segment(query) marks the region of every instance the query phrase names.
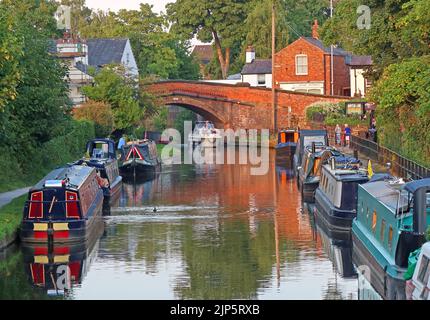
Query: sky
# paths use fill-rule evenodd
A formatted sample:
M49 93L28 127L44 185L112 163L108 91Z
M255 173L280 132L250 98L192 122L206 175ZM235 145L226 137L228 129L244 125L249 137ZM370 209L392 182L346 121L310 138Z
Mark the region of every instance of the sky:
M153 5L153 11L158 12L164 11L166 4L170 2L175 2L171 0L86 0L86 4L89 8L96 9L108 10L109 9L113 11L117 11L122 8L127 9L138 9L140 3L147 3Z

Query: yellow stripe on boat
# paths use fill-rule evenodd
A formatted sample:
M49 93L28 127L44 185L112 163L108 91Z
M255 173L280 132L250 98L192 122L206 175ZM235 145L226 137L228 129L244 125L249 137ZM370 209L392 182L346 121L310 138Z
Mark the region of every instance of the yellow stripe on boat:
M33 226L33 230L36 231L47 231L48 229L48 224L46 223L34 223Z
M54 256L54 263L68 263L69 261L70 255L57 255L59 256Z
M65 231L69 230L69 226L68 223L54 223L53 226L54 231Z
M34 258L34 262L40 264L48 264L49 262L48 256L35 256Z

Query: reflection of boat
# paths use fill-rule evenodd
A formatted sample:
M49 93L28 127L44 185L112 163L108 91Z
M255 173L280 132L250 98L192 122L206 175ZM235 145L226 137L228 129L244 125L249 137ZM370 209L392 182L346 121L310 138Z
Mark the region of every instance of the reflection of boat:
M99 185L95 168L73 165L68 167L57 169L51 172L29 191L29 196L24 208L24 217L21 226L20 238L23 242L40 243L52 242L59 243L67 243L72 242L85 241L91 234L98 218L100 219L103 202L103 193Z
M100 176L99 182L103 189L105 200L106 203L110 203L116 200L119 196L122 183L122 178L119 174L118 163L115 151L115 143L109 139L95 139L87 142L86 155L83 159L77 161L75 164L85 164L96 169Z
M130 142L126 145L122 147L121 151L120 164L120 170L123 175L132 176L140 176L151 175L160 170L161 166L161 162L159 158L157 153L157 149L156 145L154 141L145 139L146 140L134 141Z
M353 218L356 216L357 202L357 189L359 184L368 182L367 170L360 169L360 161L352 157L340 156L331 158L328 163L322 166L321 178L320 183L315 195L315 201L317 209L321 213L321 217L331 229L350 230Z
M299 130L299 139L298 139L295 153L293 157L293 166L296 170L302 164L302 160L304 152L306 148L312 146L312 143L315 143L317 145L323 145L328 146L328 136L326 130Z
M321 170L322 165L332 156L340 156L341 154L336 150L330 147L323 145L317 145L314 143L310 146L305 148L304 153L302 159L302 164L296 169L298 170L297 179L299 190L301 191L304 201L309 202L314 202L315 198L315 192L318 187L320 182Z
M296 150L298 138L298 132L295 130L283 130L278 133L278 143L275 147L276 156L276 160L277 164L287 165L291 166L294 154Z
M194 128L193 132L189 135L188 139L191 145L197 144L201 144L202 147L215 147L221 143L223 138L219 130L215 128L214 124L210 121L197 121Z
M408 266L408 260L410 253L420 247L425 240L425 232L430 220L430 178L401 184L396 181L377 181L359 185L358 190L358 199L357 216L353 221L352 227L353 249L353 255L357 265L366 265L370 268L372 277L371 282L377 292L387 299L404 299L405 295L404 289L405 285L403 278ZM394 288L394 290L387 290L387 288Z
M47 294L53 296L64 295L75 286L81 284L83 279L87 273L92 262L97 255L98 240L102 234L104 229L104 222L100 219L97 224L97 228L88 241L80 244L72 245L62 245L51 247L42 245L22 246L22 250L24 258L25 269L28 275L30 282L36 287L42 288L47 291Z
M330 230L321 219L315 206L315 205L308 203L303 204L307 207L307 211L314 217L315 224L314 227L321 238L324 249L326 253L340 275L344 278L356 278L357 274L352 262L352 244L351 237L349 232L341 232Z
M278 180L281 184L288 182L286 181L289 180L290 180L294 178L294 172L292 168L277 166L276 167L276 172Z

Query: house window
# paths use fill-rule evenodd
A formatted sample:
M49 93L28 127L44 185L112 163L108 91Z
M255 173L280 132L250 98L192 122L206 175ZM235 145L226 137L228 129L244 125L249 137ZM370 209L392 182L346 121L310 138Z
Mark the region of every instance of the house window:
M297 55L296 58L296 75L307 75L308 73L308 56L306 55Z
M266 85L266 78L265 74L258 74L257 77L259 87L261 84L261 86Z

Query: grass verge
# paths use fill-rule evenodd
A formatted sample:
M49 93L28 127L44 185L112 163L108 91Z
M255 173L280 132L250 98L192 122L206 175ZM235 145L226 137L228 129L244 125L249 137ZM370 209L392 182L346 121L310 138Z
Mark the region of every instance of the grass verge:
M17 231L22 220L22 213L25 202L27 199L27 194L22 196L15 199L10 203L1 208L0 209L0 244L7 239L12 236Z

